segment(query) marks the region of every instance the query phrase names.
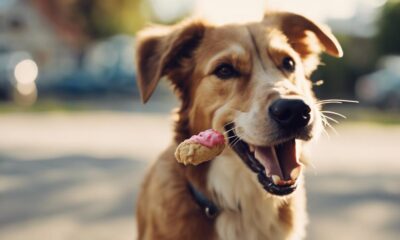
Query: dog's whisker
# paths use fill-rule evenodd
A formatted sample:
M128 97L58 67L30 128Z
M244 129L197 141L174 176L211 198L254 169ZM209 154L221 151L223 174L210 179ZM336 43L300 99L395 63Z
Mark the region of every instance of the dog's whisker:
M325 122L328 127L337 135L339 135L339 134L335 128L327 121Z
M325 114L324 116L321 112L321 118L324 125L325 126L327 126L326 122L327 124L327 120L325 116Z
M237 138L232 144L231 143L232 147L236 145L241 139L238 137Z
M314 105L320 106L328 104L342 104L342 102L327 102L321 103L319 102Z
M235 142L234 145L231 146L235 146L239 141L239 140Z
M233 140L231 145L234 146L240 139L238 136L237 138Z
M234 121L230 121L226 123L225 122L224 127L225 127L230 124L234 123Z
M340 99L325 99L323 100L318 100L317 103L331 102L346 103L358 103L360 102L356 100Z
M225 138L227 139L232 139L238 137L236 136L231 136L229 137Z
M333 111L320 111L324 114L331 114L336 115L345 119L346 119L348 118L344 115Z
M335 123L337 124L341 123L340 122L332 117L331 117L324 115L324 118L328 120L330 120Z
M235 136L230 136L226 138L230 140L235 139L233 141L237 140L237 138L240 138L238 136L234 135Z
M325 127L324 125L322 129L324 133L328 138L329 140L330 138L330 136L328 132Z
M320 100L316 102L316 105L319 106L329 104L335 104L352 103L359 103L359 102L355 100L339 99L327 99L323 100Z
M330 100L328 102L328 100L324 101L317 101L317 103L344 103L340 101Z
M356 100L342 99L322 99L324 100L319 100L319 102L335 101L342 102L354 103L358 103L360 102Z
M231 129L225 131L224 134L226 134L230 132L231 131L235 130L235 128L231 128Z
M235 146L238 141L238 139L236 139L231 145L232 148Z
M330 140L330 136L327 130L326 129L327 124L326 123L327 121L324 115L322 114L321 113L322 124L323 122L322 129L323 131Z

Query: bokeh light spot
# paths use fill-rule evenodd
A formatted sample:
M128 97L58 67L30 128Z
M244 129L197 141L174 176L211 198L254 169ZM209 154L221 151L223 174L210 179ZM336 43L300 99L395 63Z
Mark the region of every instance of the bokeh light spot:
M33 60L29 59L25 59L21 61L15 66L14 73L14 75L17 82L23 84L27 84L31 83L35 81L38 75L38 67L36 63Z

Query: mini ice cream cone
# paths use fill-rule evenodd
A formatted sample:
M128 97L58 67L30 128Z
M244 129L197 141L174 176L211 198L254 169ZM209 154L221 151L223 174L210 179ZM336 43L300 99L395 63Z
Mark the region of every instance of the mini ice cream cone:
M205 131L191 137L180 144L178 146L175 152L175 156L178 162L185 165L189 164L196 165L210 160L222 153L225 147L225 140L223 135L215 130L211 129Z

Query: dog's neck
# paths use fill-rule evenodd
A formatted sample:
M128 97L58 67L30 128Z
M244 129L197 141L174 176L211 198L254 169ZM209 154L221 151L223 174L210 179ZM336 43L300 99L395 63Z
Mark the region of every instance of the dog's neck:
M306 223L297 221L296 218L302 217L307 213L303 212L294 212L293 209L305 209L294 206L299 204L304 205L304 192L301 186L290 196L285 198L279 197L275 197L265 192L257 181L256 175L251 172L232 151L226 150L223 154L212 161L209 171L207 185L208 189L213 195L213 199L220 208L221 212L217 219L217 232L220 238L232 240L241 239L273 239L292 239L300 239L302 236L290 236L290 233L296 228L298 234Z

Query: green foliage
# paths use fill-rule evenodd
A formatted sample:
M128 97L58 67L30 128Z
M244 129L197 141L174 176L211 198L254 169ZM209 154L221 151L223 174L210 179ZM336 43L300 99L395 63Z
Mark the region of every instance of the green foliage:
M326 55L322 56L322 60L323 64L313 76L312 78L316 80L323 79L325 84L316 88L317 95L322 98L354 98L354 89L356 80L361 76L370 73L376 69L379 58L386 55L400 54L400 0L388 0L386 4L382 7L380 15L377 24L377 35L373 38L365 38L354 36L337 36L341 44L344 51L344 57L340 59L333 58Z
M146 13L141 0L86 0L84 1L76 1L75 5L76 15L84 27L85 32L87 32L92 39L101 38L111 36L120 33L132 34L141 28L144 24L146 17Z
M356 80L360 76L370 72L375 68L377 58L373 44L370 39L354 37L353 36L336 35L343 49L344 53L343 58L338 59L324 54L321 59L322 63L318 70L313 74L312 79L317 80L324 79L324 85L315 88L318 97L323 98L354 98L354 88Z
M72 7L74 12L73 17L77 19L80 26L83 30L83 32L87 33L91 39L105 38L106 37L121 33L132 34L139 30L150 20L157 22L161 22L154 14L154 6L151 5L149 1L143 0L69 0L73 2ZM183 16L179 16L171 22L163 22L163 24L171 24L176 22L186 16L186 14Z
M384 5L378 24L378 33L376 39L376 45L380 55L395 54L400 54L400 0L390 0Z

